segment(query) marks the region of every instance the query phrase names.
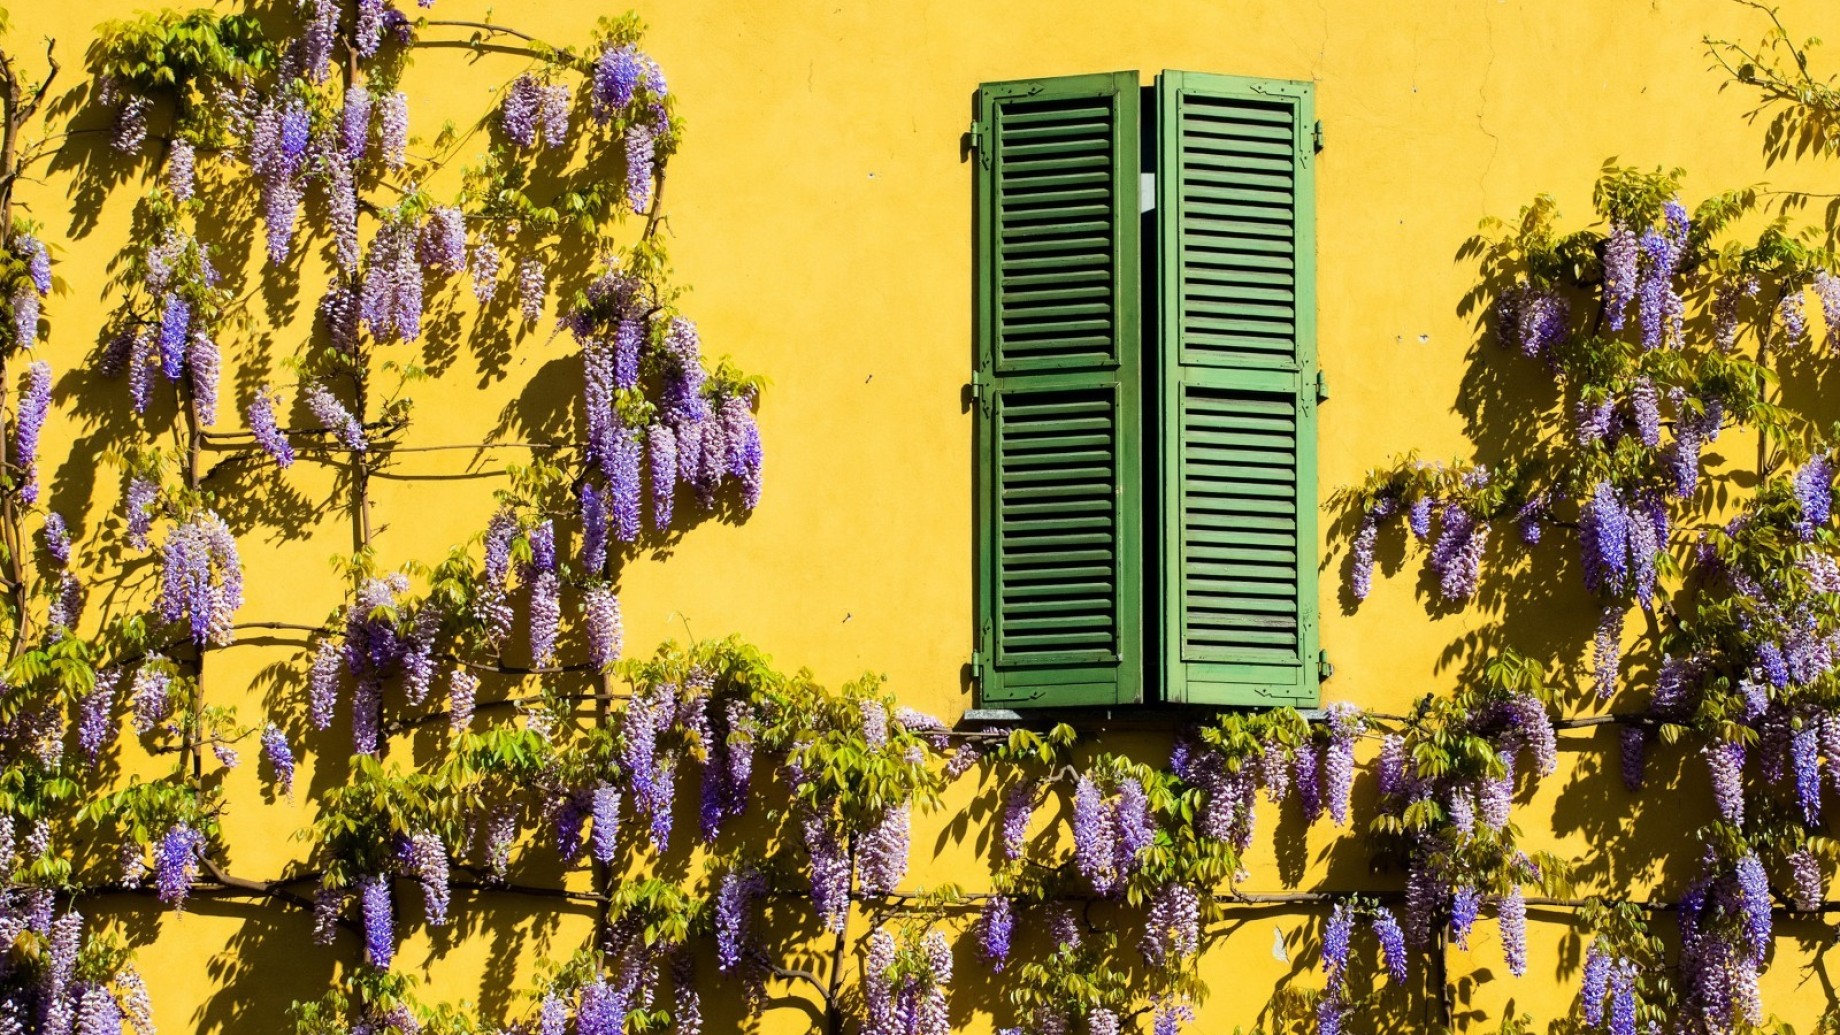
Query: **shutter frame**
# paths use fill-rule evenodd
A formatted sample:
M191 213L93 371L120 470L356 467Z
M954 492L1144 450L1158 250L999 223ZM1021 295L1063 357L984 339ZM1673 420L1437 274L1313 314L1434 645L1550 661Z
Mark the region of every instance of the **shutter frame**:
M1317 556L1314 139L1313 84L1309 83L1167 71L1157 78L1158 386L1161 471L1161 662L1165 698L1172 702L1224 706L1315 706L1319 700L1319 617ZM1291 489L1274 497L1274 467L1260 467L1289 441ZM1290 505L1290 591L1274 575L1282 561L1286 502ZM1274 226L1286 207L1292 224L1288 243Z
M980 706L1020 709L1133 703L1142 698L1142 400L1139 301L1139 81L1135 71L984 84L978 89L974 165L976 188L974 267L977 353L972 393L976 417L976 669ZM1050 524L1071 525L1067 549L1109 574L1110 643L1098 644L1098 579L1027 566L1025 548L1006 553L1006 547L1052 531ZM1094 256L1086 235L1109 240L1103 277L1088 262L1072 262L1079 284L1061 283L1054 256ZM1004 251L1005 214L1019 199L1057 212L1040 223L1009 224L1009 251ZM1083 117L1106 109L1108 146L1093 152ZM1029 511L1025 478L1045 479L1047 502ZM1096 200L1093 155L1103 153L1109 178L1104 198ZM1067 156L1029 154L1073 140ZM1093 516L1109 517L1109 534L1097 531ZM1030 161L1067 166L1024 172ZM1110 561L1091 562L1103 549L1108 534ZM1022 300L1005 312L1005 274L1013 301ZM1094 461L1109 440L1109 465ZM1033 523L1022 512L1049 511ZM1073 627L1040 629L1056 619ZM1055 647L1056 639L1072 640L1070 650ZM1098 502L1109 492L1110 514ZM1075 513L1056 519L1056 506Z

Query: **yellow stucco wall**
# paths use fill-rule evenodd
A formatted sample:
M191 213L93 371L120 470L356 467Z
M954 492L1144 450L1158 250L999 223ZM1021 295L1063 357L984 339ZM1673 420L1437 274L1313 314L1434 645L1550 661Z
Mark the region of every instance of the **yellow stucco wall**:
M1766 170L1746 94L1720 91L1699 38L1760 34L1756 12L1725 2L1294 2L1042 3L681 0L639 9L690 127L666 192L672 258L707 347L770 379L760 417L768 457L765 502L744 525L702 524L664 556L643 556L621 576L630 651L671 636L738 633L832 683L875 669L906 704L950 718L970 705L959 676L970 647L970 419L959 406L970 358L970 173L958 150L979 81L1085 71L1175 68L1313 80L1328 142L1318 168L1320 357L1334 391L1322 412L1320 467L1324 494L1408 448L1432 457L1471 455L1458 403L1476 330L1457 307L1476 275L1455 253L1485 215L1507 216L1543 190L1581 221L1601 161L1687 166L1690 195L1761 179L1818 190L1832 166L1811 160ZM277 1031L289 999L316 997L354 952L311 947L304 915L235 901L199 901L181 918L126 897L91 907L126 924L148 973L162 1031ZM116 517L118 480L97 454L127 404L123 388L81 373L110 304L109 264L126 242L137 182L116 186L96 208L76 194L83 169L59 168L22 188L21 199L47 228L67 290L46 307L55 332L41 350L61 374L47 451L58 457L51 498L91 538ZM1448 688L1472 644L1512 602L1429 615L1411 556L1354 615L1338 605L1344 541L1326 542L1323 640L1338 669L1324 696L1396 713L1418 695ZM1564 736L1561 769L1518 813L1523 831L1613 887L1642 888L1664 870L1678 880L1697 858L1692 814L1628 818L1636 803L1614 781L1613 734ZM327 558L351 547L330 474L302 464L279 480L326 510L283 530L269 477L230 479L249 579L244 621L317 622L343 599ZM431 942L417 923L397 966L429 977L432 996L512 1006L539 952L568 953L589 931L585 908L460 893L459 926ZM464 343L438 379L417 386L408 446L480 441L521 398L525 415L556 405L575 385L570 348L547 325L518 338L503 366L482 365ZM403 454L374 486L380 561L431 560L481 528L506 452ZM1215 994L1201 1015L1205 1032L1258 1023L1279 983L1314 987L1311 914L1235 914L1203 964ZM1528 977L1507 978L1490 924L1452 962L1462 1018L1475 1028L1512 1006L1546 1022L1571 1010L1579 947L1553 915L1535 912ZM268 876L306 848L291 836L312 819L312 791L332 780L307 761L295 801L271 801L251 764L228 777L227 862L237 872ZM1361 839L1263 817L1248 888L1380 886ZM419 131L477 115L519 61L421 50L408 79ZM299 699L300 648L280 641L212 655L207 696L255 714ZM1830 997L1815 925L1786 926L1764 986L1769 1007L1805 1027ZM71 90L94 25L140 3L15 3L12 47L55 36ZM224 335L235 406L306 337L308 306L284 310L255 306L274 334ZM1581 669L1591 607L1581 588L1564 586L1520 615L1515 641ZM970 844L943 841L936 818L920 822L912 883L984 884L985 863ZM584 40L603 7L564 1L496 6L493 17L558 42ZM1786 5L1789 24L1831 31L1832 9L1810 2ZM152 565L132 559L116 610L149 591ZM968 993L953 1017L970 1031L987 1028L989 998ZM809 1016L776 999L768 1030L802 1030ZM440 17L482 17L486 4L438 0ZM1417 1026L1397 997L1381 1028ZM122 769L151 772L161 765L128 747ZM1703 776L1689 765L1684 797L1704 802ZM979 791L967 782L949 795L948 817ZM715 1004L711 1031L734 1024L733 1003ZM971 953L962 953L963 987L978 988ZM1497 544L1489 564L1513 564L1514 547ZM1288 963L1273 956L1274 927L1290 945ZM1275 858L1271 830L1284 830L1286 864Z

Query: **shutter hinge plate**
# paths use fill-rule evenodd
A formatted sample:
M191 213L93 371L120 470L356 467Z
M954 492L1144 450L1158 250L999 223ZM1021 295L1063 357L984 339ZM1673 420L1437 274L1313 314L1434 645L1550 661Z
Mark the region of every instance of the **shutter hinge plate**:
M994 401L989 388L989 383L981 373L974 371L968 386L972 402L987 416L992 414Z
M1323 124L1321 120L1315 120L1313 127L1312 135L1313 143L1313 148L1315 152L1320 153L1324 148L1324 135Z
M1334 673L1334 667L1326 650L1319 650L1318 654L1317 665L1319 680L1326 680L1332 677Z
M981 686L984 678L985 660L982 651L973 651L970 656L969 664L971 679Z
M1327 401L1330 397L1325 372L1320 370L1316 373L1315 384L1315 391L1317 402Z

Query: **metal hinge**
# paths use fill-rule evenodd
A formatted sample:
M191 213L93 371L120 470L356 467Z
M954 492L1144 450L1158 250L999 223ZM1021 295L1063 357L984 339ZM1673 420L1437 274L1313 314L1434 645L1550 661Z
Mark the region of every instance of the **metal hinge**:
M970 149L976 151L981 151L983 143L984 129L982 121L973 121L970 125L968 132L968 141Z
M970 656L969 664L971 679L981 687L984 678L985 662L984 657L981 651L973 651Z
M1328 400L1329 396L1329 391L1326 380L1326 375L1323 371L1319 370L1316 375L1316 382L1315 389L1317 402L1322 402Z
M994 397L989 388L989 383L980 372L974 371L969 382L969 389L973 405L987 416L992 415Z
M1324 138L1323 123L1319 120L1314 122L1313 131L1313 147L1315 152L1320 153L1324 147Z
M1320 650L1317 662L1319 680L1326 680L1334 675L1334 667L1330 660L1326 650Z

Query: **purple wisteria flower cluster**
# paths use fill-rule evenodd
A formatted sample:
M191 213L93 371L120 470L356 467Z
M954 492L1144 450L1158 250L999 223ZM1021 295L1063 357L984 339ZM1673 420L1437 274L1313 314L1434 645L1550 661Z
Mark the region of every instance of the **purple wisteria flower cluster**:
M395 572L387 576L364 578L344 612L342 634L320 638L308 676L308 721L316 730L330 727L342 686L348 676L353 686L352 707L353 750L359 754L377 754L380 745L384 685L398 680L407 703L417 706L428 697L434 682L437 665L436 651L445 617L440 608L426 601L417 604L405 598L411 586L405 574Z
M1381 810L1401 839L1408 867L1406 901L1401 927L1407 942L1416 947L1426 944L1439 918L1447 918L1453 941L1462 946L1484 903L1486 886L1505 884L1509 889L1496 903L1509 970L1517 974L1525 967L1523 883L1536 880L1541 867L1514 846L1509 817L1523 760L1530 759L1535 777L1551 776L1557 765L1557 740L1544 703L1530 694L1490 690L1477 692L1467 706L1415 718L1403 732L1384 735L1376 765ZM1481 857L1498 859L1492 872L1473 868L1481 846L1489 846ZM1437 746L1429 756L1418 749L1421 744Z
M735 485L741 506L750 511L760 503L764 451L754 415L755 393L746 387L718 382L706 370L695 325L680 316L665 319L642 283L612 271L589 286L585 304L561 319L581 346L584 370L583 404L587 460L605 488L585 480L579 497L586 534L597 545L593 559L603 559L597 547L608 539L628 544L638 541L649 512L650 527L661 532L671 530L680 486L689 490L705 510L713 508L726 487ZM642 428L629 425L620 399L655 382L659 394L656 421ZM650 509L643 507L649 479Z
M161 548L161 589L156 611L164 621L186 626L194 642L224 645L234 641L234 618L243 601L243 572L234 537L221 518L203 509L170 530Z
M52 286L50 257L47 246L33 234L22 232L15 234L12 244L12 255L26 266L26 276L13 284L7 303L10 313L9 327L14 345L30 349L38 339L42 299L48 296Z
M864 1035L947 1035L951 1031L945 995L952 979L953 961L949 944L940 930L928 930L905 948L898 943L896 937L885 928L878 928L870 937L864 963L863 990L865 1009Z

